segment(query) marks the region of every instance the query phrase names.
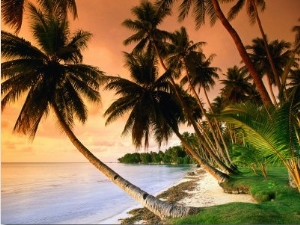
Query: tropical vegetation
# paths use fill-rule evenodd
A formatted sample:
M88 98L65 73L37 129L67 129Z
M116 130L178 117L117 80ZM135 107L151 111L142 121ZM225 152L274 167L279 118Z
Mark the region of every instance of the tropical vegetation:
M149 152L145 152L141 153L137 152L133 153L126 153L125 155L118 159L118 161L122 163L143 164L174 164L178 165L187 164L194 164L195 162L192 157L189 156L182 146L172 146L174 147L170 147L164 151L154 152L153 151Z
M273 40L269 44L257 11L265 9L265 2L261 0L238 0L229 12L227 19L220 6L221 2L228 2L232 0L181 1L179 19L183 20L193 6L196 27L202 27L208 14L212 25L219 19L234 41L242 59L242 66L232 65L224 75L224 79L219 80L219 68L210 66L215 55L206 56L202 49L204 42L193 42L184 27L174 31L164 31L159 26L170 15L174 0L159 0L155 2L144 0L139 5L132 8L133 19L125 19L122 25L135 33L124 40L124 45L135 44L131 52L124 52L124 67L128 69L131 77L107 75L96 67L84 64L82 50L86 48L92 34L86 31L80 30L71 35L69 28L68 12L71 11L76 19L77 13L75 1L39 0L37 6L29 2L25 8L24 1L2 0L2 19L17 33L21 28L24 8L29 11L31 29L36 45L10 32L1 31L1 43L2 53L1 76L2 110L25 95L25 100L13 130L34 138L41 120L54 112L60 126L74 145L93 165L127 193L160 217L179 217L199 212L196 208L175 206L162 201L145 192L124 179L96 157L78 140L73 131L75 119L83 123L87 120L88 112L86 102L100 103L100 86L106 90L114 91L117 97L105 111L106 126L122 117L127 117L122 134L131 134L133 144L137 149L148 148L151 137L162 147L174 133L181 142L180 148L174 147L166 151L165 155L148 153L125 155L120 161L150 162L188 162L187 156L215 177L223 188L243 172L242 167L249 167L256 174L258 167L265 180L270 178L267 168L269 164L283 165L288 172L291 187L300 190L300 86L299 77L300 31L299 26L292 27L295 34L295 43ZM236 30L230 25L230 20L236 17L245 3L252 23L258 21L262 37L254 39L251 45L244 45ZM208 93L215 83L222 84L220 94L212 103L209 99ZM180 130L183 125L193 128L193 133L185 133ZM263 79L265 75L269 93ZM200 99L203 91L205 100ZM278 87L275 92L273 86Z

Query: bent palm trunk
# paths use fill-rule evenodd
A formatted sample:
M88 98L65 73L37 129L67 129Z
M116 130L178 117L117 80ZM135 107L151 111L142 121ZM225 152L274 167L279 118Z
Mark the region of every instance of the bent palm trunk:
M193 150L188 143L176 129L173 129L174 132L180 140L182 144L186 149L192 156L198 162L199 162L202 167L214 177L215 177L218 182L220 185L225 182L229 180L229 176L226 174L218 170L210 165L198 155Z
M225 28L231 36L234 41L238 51L246 66L247 67L259 93L264 104L264 105L268 106L272 106L273 104L269 95L263 83L256 70L251 61L250 57L249 57L241 40L235 29L233 28L224 15L220 7L218 0L212 0L212 3L214 8L216 12L217 17L218 17Z
M69 138L72 143L85 157L92 164L108 178L119 187L128 194L156 215L161 218L170 217L181 217L198 213L199 209L194 207L190 207L178 206L162 201L155 197L142 190L122 177L101 161L90 152L76 137L65 121L63 119L58 109L54 105L53 107L56 115L62 128Z

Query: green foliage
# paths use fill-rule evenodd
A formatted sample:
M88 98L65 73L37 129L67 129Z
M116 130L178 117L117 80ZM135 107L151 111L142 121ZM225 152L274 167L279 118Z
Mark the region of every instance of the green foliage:
M266 168L265 170L266 164L266 158L264 155L262 150L256 149L254 147L247 143L246 145L237 144L233 144L231 149L232 151L232 155L233 161L236 165L241 166L246 166L250 168L257 175L256 168L260 168L263 176L267 179Z
M300 146L297 137L299 133L299 126L294 120L293 105L289 101L279 108L269 109L262 107L258 107L257 105L248 103L244 104L239 104L225 108L219 118L228 123L232 124L237 127L242 129L245 134L245 140L254 148L261 151L266 159L271 163L281 163L286 166L300 192L300 187L299 168L297 168L297 162L299 158L299 152Z
M158 153L156 152L136 153L128 153L126 154L122 157L118 159L119 162L124 163L139 163L146 164L150 163L157 164L163 163L161 164L189 164L193 163L193 161L189 155L185 152L181 146L174 146L174 147L167 148L165 152L159 151Z

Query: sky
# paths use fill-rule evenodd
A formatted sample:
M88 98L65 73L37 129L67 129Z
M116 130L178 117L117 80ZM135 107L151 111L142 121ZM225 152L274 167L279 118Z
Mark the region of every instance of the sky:
M123 51L130 52L133 46L124 46L123 41L134 33L121 25L125 19L132 18L131 8L140 4L140 0L76 0L79 18L71 23L71 32L80 29L91 32L93 36L87 48L83 53L84 63L95 66L109 75L117 75L128 78L128 71L124 68ZM30 141L28 137L13 133L13 127L23 102L24 98L14 104L7 106L1 115L1 156L2 162L86 162L85 158L77 151L60 129L53 114L42 120L34 140ZM131 135L121 136L127 118L122 118L105 127L104 112L117 97L113 93L101 89L102 105L89 105L89 114L88 121L83 125L79 123L75 123L74 132L80 141L103 162L116 162L118 158L127 153L132 153L137 151L131 142ZM220 79L228 68L240 64L241 60L232 39L219 21L212 27L208 23L196 30L193 18L189 17L181 23L177 21L178 12L176 6L172 15L163 22L159 28L172 32L184 25L187 29L190 40L206 42L203 51L206 55L217 54L211 65L223 70L219 73ZM260 14L263 26L270 42L275 39L293 42L294 34L291 30L293 26L298 25L300 4L300 0L266 0L266 10ZM250 45L253 39L260 36L257 24L251 26L244 9L231 24L236 29L245 45ZM31 40L26 20L18 36ZM166 145L161 145L161 151L170 146L181 144L174 135ZM211 101L219 94L220 85L216 86L209 94ZM147 151L159 151L158 145L152 140ZM230 5L221 4L221 7L226 14ZM190 129L182 126L181 131L187 131ZM2 29L8 31L10 30L2 24ZM144 148L138 151L143 152Z

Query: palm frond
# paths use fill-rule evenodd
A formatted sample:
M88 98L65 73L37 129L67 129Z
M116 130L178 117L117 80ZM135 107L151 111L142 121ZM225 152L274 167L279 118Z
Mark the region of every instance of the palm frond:
M16 59L20 58L27 59L47 59L47 56L41 51L37 48L31 45L31 43L22 38L20 38L14 35L4 31L1 31L1 56L8 60L11 59Z
M296 144L294 135L291 131L289 120L288 116L290 112L288 105L284 105L284 106L274 111L270 118L264 108L249 104L239 104L231 107L225 108L221 114L220 118L224 121L233 124L238 127L242 128L245 133L247 141L254 147L264 152L268 156L270 161L275 162L279 161L285 164L287 161L293 157L293 152L291 148L290 140L292 139L294 144Z
M9 25L11 28L15 30L15 33L18 33L20 31L22 24L23 20L24 4L24 0L1 0L1 8L2 18L5 24Z

